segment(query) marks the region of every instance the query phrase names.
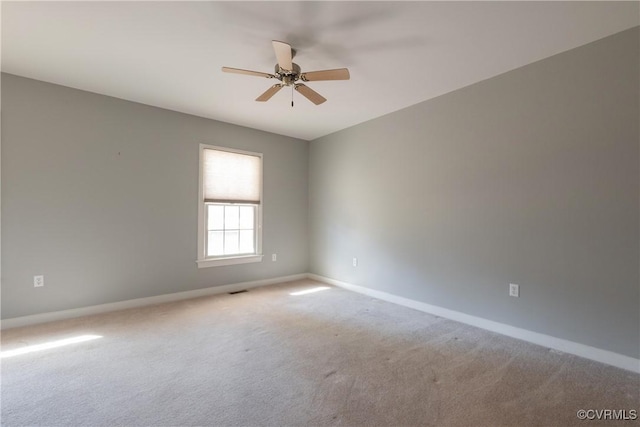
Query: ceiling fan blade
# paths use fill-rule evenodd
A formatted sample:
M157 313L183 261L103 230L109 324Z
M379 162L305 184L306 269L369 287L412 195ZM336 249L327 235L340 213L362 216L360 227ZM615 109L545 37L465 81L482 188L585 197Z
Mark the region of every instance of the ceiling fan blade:
M295 87L296 91L300 92L304 96L316 105L324 103L326 99L316 92L307 86L303 84L296 84Z
M275 76L271 74L253 71L241 69L226 67L222 67L222 71L224 72L231 73L243 74L253 76L269 78L274 78Z
M287 71L293 71L292 58L292 50L290 45L281 41L273 40L272 42L275 53L279 67Z
M280 90L284 85L282 84L276 84L274 85L268 89L255 100L259 102L264 102L268 100Z
M340 68L342 69L337 69L317 71L306 72L301 74L300 77L303 81L317 81L340 80L349 80L350 78L349 70L346 68Z

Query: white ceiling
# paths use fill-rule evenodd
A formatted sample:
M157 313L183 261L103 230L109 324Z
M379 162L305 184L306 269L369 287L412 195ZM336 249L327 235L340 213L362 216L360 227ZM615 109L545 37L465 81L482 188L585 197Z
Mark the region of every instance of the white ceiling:
M309 140L352 126L640 24L637 2L211 2L4 2L2 6L2 71L155 106ZM221 73L222 65L272 73L275 61L271 39L286 41L298 50L294 60L304 71L348 67L351 73L351 81L311 82L307 84L329 100L318 107L295 93L295 108L290 107L291 91L283 89L266 104L253 101L274 82L256 77Z

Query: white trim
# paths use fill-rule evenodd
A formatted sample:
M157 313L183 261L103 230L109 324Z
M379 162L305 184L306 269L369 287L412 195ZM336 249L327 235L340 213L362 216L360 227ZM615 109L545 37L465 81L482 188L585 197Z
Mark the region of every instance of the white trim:
M19 317L3 320L0 321L0 329L6 329L84 316L163 303L225 293L234 292L242 290L275 284L305 279L307 275L303 273L294 275L273 278L218 286L155 296L99 305Z
M480 328L563 352L568 353L588 359L634 372L640 374L640 360L624 355L559 338L535 332L444 308L380 291L344 282L314 274L307 274L308 278L393 303Z
M249 256L238 256L226 258L222 258L208 259L197 260L198 268L205 268L209 267L230 265L243 264L248 263L261 262L263 258L263 255L251 255Z
M205 145L200 143L198 153L198 165L199 169L198 182L198 215L196 228L197 232L197 245L196 260L203 259L205 254L204 218L205 210L204 195L203 162L203 152Z
M237 283L156 296L61 311L18 317L0 321L0 329L6 329L120 310L231 292L303 279L310 279L336 286L372 297L449 319L539 345L634 372L640 374L640 360L613 352L539 333L425 303L314 274L304 273L294 275Z

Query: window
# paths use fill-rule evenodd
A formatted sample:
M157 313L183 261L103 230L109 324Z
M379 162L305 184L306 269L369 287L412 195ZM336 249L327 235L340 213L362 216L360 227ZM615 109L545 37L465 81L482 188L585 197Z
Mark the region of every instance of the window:
M262 154L200 144L200 174L198 244L198 267L217 266L261 261L262 173Z

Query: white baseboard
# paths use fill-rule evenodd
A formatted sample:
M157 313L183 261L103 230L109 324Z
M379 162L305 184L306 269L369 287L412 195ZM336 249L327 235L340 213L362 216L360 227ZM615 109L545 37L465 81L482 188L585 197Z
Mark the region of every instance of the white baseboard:
M372 297L466 324L549 348L631 371L640 374L640 360L609 351L543 334L478 317L398 296L384 292L344 282L314 274L307 274L308 278L336 286Z
M126 309L236 291L264 286L309 278L379 299L501 334L556 350L564 352L634 372L640 374L640 360L613 352L539 333L444 308L356 285L314 274L299 274L268 279L231 284L175 293L60 311L13 318L0 321L0 329L6 329L53 321Z
M308 274L299 274L268 279L231 284L187 291L142 298L73 309L12 318L0 321L0 329L6 329L53 321L73 318L119 310L169 302L237 291L290 281L306 279Z

